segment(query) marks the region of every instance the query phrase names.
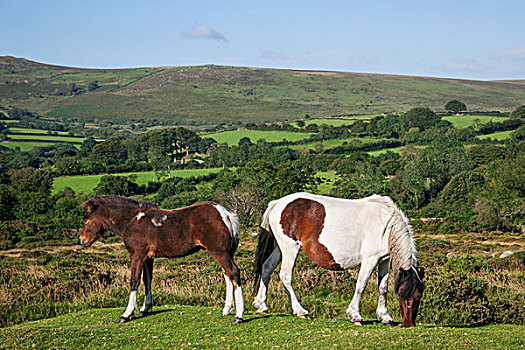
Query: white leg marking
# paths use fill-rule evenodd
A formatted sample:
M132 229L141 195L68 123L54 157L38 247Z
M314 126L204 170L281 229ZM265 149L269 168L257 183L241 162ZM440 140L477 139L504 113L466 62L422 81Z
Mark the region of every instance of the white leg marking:
M243 296L242 289L240 286L236 286L234 290L235 299L236 317L236 318L243 319L243 315L245 308Z
M233 285L231 281L227 275L223 275L226 283L226 297L225 304L224 308L222 312L222 315L228 315L234 307L234 304Z
M268 258L264 263L262 268L261 277L261 281L257 295L253 301L253 305L257 308L257 312L261 313L265 313L269 310L266 304L267 296L267 290L269 282L271 278L272 273L280 262L282 258L280 249L277 245Z
M350 304L346 311L346 315L355 323L359 323L363 320L360 314L359 309L359 305L362 294L367 284L373 270L377 263L377 261L374 257L370 259L364 260L363 259L359 273L354 295Z
M137 291L135 290L136 291L131 291L127 308L122 316L122 317L127 318L131 317L134 313L136 308L137 300Z

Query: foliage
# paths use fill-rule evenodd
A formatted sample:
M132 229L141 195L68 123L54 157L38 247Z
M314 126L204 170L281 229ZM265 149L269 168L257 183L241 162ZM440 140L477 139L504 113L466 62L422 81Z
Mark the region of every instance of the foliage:
M135 178L133 176L127 177L110 175L106 175L101 177L99 184L94 188L94 195L113 195L130 196L138 194L141 192L141 188L134 182Z
M512 119L525 119L525 105L521 105L521 106L515 108L511 113L509 117Z
M464 111L468 108L467 107L463 102L456 100L451 100L445 105L445 109L450 112L457 113Z

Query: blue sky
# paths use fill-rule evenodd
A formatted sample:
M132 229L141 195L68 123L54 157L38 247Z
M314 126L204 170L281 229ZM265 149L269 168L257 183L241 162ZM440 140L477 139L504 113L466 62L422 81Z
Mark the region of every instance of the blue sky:
M79 67L110 68L214 64L257 67L399 74L487 80L494 79L525 79L525 0L473 1L469 0L413 1L331 1L286 1L203 1L195 0L173 1L124 1L0 0L0 55L10 55L48 63Z

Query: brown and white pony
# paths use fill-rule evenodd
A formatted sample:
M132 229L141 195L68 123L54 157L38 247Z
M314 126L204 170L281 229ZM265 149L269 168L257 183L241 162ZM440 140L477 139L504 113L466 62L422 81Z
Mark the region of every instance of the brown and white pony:
M204 248L222 267L226 284L226 300L222 315L228 315L233 308L235 299L236 316L234 323L239 323L243 321L244 304L241 286L240 271L232 259L238 246L240 237L240 225L237 215L228 211L217 203L211 202L203 202L188 207L172 210L165 210L148 201L139 201L129 198L117 196L99 196L86 201L82 206L87 208L79 240L82 247L90 247L106 230L121 236L130 255L131 265L130 296L127 308L119 320L120 323L129 321L133 318L137 302L137 292L142 272L145 289L145 300L138 316L146 316L152 307L151 285L154 259L161 257L171 258L185 256Z
M379 320L385 324L393 324L393 319L389 314L386 302L390 264L394 272L395 292L399 297L404 327L414 326L420 301L424 287L422 282L423 272L418 268L417 253L411 227L406 217L390 198L376 195L362 199L352 200L334 198L306 193L295 193L271 202L263 216L258 243L255 268L256 272L255 288L258 292L253 303L258 312L266 313L268 309L266 304L268 284L273 271L282 259L280 277L288 295L291 305L292 314L301 317L308 317L308 311L301 306L292 288L292 273L298 253L301 247L313 262L324 268L332 270L341 270L355 267L361 264L355 291L352 301L346 311L347 316L356 324L362 324L362 318L359 311L360 299L374 268L378 264L378 282L379 298L376 313Z

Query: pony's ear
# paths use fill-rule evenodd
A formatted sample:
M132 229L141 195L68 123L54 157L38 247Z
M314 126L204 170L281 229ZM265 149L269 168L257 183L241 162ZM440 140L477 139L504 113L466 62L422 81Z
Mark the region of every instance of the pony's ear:
M424 277L424 268L422 267L418 267L417 270L418 275L420 280L423 281Z
M89 200L85 202L80 206L87 208L87 212L90 213L97 209L98 205L97 205L90 200Z

